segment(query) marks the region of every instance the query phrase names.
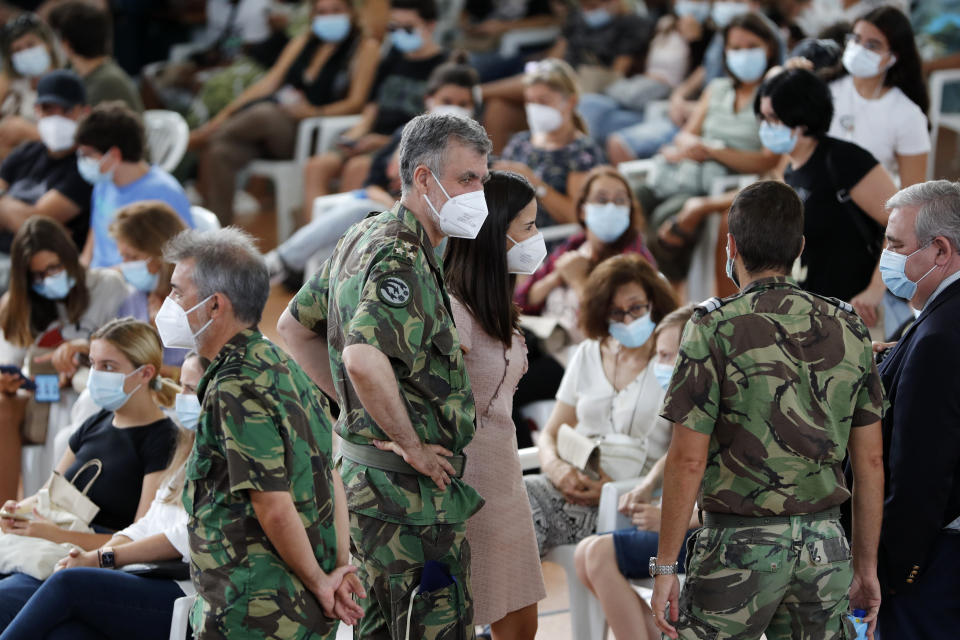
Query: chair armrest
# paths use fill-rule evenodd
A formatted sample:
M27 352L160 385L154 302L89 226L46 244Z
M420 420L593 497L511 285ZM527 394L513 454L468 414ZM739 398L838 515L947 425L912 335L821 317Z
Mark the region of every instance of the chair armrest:
M499 52L501 56L510 57L517 55L522 47L538 45L548 45L561 34L560 26L546 26L511 30L503 35L500 40Z
M299 163L304 162L312 155L323 153L333 148L338 137L361 120L362 115L328 116L307 118L299 122L294 160ZM316 136L316 143L315 148L311 148L311 143Z
M602 487L596 529L598 533L613 531L619 529L630 527L631 523L629 519L618 512L618 505L620 496L635 487L641 481L637 478L605 483Z
M540 230L543 235L545 242L561 240L565 240L583 229L579 224L570 223L546 227Z
M528 471L541 468L537 446L519 449L519 455L522 471Z
M710 193L711 196L718 196L730 191L741 189L758 180L759 176L755 174L735 174L731 175L723 176L714 179L711 184Z

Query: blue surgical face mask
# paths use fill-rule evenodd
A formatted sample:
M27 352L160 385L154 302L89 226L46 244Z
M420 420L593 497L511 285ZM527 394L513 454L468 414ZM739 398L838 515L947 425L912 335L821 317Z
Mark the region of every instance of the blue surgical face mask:
M736 17L749 11L749 7L746 3L726 1L713 2L711 12L711 16L715 25L720 28L724 28Z
M418 29L411 33L403 29L397 29L391 32L390 37L392 45L402 53L410 53L419 50L423 45L423 39Z
M149 293L156 289L159 279L159 273L150 273L148 266L148 260L122 262L119 266L122 273L127 282L136 289L144 293Z
M759 47L747 49L727 50L725 56L727 66L732 74L742 82L751 83L760 79L766 70L768 61L766 49Z
M651 337L656 326L649 312L643 316L634 320L629 324L625 324L621 322L611 322L609 325L609 332L612 337L625 347L629 348L633 348L641 346L647 342Z
M585 223L588 229L603 242L610 243L619 239L630 226L630 207L626 205L618 205L612 202L603 204L589 203L584 204L585 214Z
M653 372L659 384L664 390L668 389L674 370L674 364L666 364L658 361L654 363Z
M909 279L905 273L906 262L910 257L928 247L923 246L907 256L887 249L883 250L879 263L879 268L883 282L894 296L910 301L916 293L919 282L928 275L936 268L936 264L916 282Z
M789 154L794 150L797 140L797 135L791 128L783 124L772 124L764 120L759 127L759 136L764 147L776 154Z
M701 23L705 22L711 13L711 8L709 2L692 0L677 0L674 5L674 11L678 17L690 16Z
M587 26L594 29L604 27L612 21L613 17L611 13L606 9L601 7L597 9L582 12L583 19Z
M125 382L128 377L138 372L143 367L139 367L129 374L96 370L91 370L87 383L87 388L94 403L108 411L115 411L125 405L129 399L142 385L138 385L129 393L124 391Z
M83 179L91 185L95 185L101 182L112 181L115 168L105 173L101 173L101 165L103 164L104 156L99 160L92 158L78 155L77 162L77 166L78 172Z
M351 26L350 16L347 14L330 14L328 15L319 15L313 18L311 26L313 33L320 39L326 42L338 43L344 40L350 32Z
M75 285L75 280L64 269L58 273L48 276L41 281L33 283L32 287L35 292L45 298L52 300L64 300Z
M201 405L197 396L194 394L181 393L176 395L175 406L175 411L179 422L182 427L191 431L195 431L198 423L201 411Z

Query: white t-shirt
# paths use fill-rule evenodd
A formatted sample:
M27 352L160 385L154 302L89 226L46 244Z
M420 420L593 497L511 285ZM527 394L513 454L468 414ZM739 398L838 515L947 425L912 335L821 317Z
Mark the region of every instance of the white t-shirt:
M147 512L143 517L117 533L135 541L162 533L180 554L184 562L189 562L190 556L187 527L187 516L179 496L171 502L164 502L171 489L171 478L159 487Z
M616 434L628 437L645 450L646 458L641 471L634 478L646 474L656 461L666 453L672 433L671 424L659 416L665 392L657 381L652 366L645 367L625 388L617 393L603 370L599 341L587 339L577 347L567 366L556 396L557 400L575 407L577 418L576 430L589 437L599 439ZM600 466L616 480L623 479L604 463L602 453Z
M828 136L854 143L870 152L896 180L899 174L896 155L915 155L928 153L931 147L926 117L917 105L904 95L900 88L892 87L879 99L869 100L862 97L855 89L852 76L846 76L830 84L834 106L834 114Z

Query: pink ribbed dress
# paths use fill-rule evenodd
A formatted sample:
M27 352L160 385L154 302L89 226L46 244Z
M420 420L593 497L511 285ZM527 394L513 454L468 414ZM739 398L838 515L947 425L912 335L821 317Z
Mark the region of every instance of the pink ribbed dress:
M466 448L467 462L464 480L485 498L485 506L467 522L467 536L471 549L471 581L475 611L474 624L487 624L497 621L509 613L537 602L546 596L529 501L522 478L522 471L518 454L515 428L511 417L514 391L526 368L526 346L522 336L516 335L509 349L486 333L457 299L452 297L453 314L461 343L467 351L465 360L475 399L477 414L477 432Z

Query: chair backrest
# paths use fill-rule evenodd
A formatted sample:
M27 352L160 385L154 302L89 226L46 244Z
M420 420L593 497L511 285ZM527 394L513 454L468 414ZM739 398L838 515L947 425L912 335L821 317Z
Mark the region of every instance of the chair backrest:
M147 110L143 115L150 162L169 172L173 171L180 162L186 152L189 138L189 126L183 117L175 111L163 110Z
M196 229L203 231L216 230L221 229L221 224L215 213L201 206L193 205L190 210Z

